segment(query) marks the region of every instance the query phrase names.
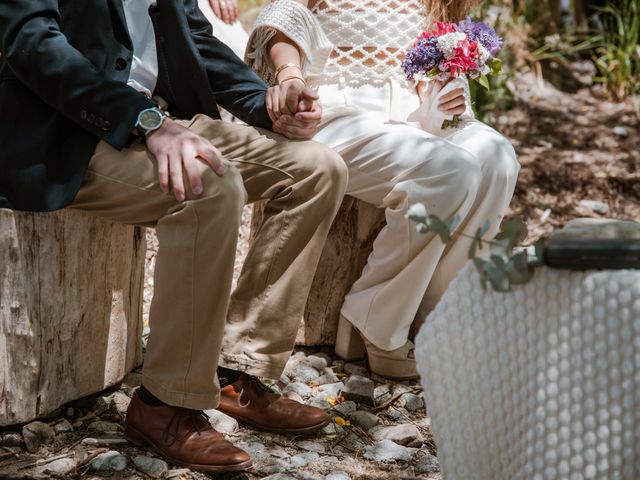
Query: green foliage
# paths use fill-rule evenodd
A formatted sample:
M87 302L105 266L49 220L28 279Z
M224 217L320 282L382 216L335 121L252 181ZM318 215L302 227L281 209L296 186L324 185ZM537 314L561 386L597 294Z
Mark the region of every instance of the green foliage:
M528 231L526 226L520 219L505 221L501 230L492 242L483 238L490 228L490 222L486 221L483 225L477 229L474 235L470 236L455 230L460 222L459 217L454 217L447 222L427 213L426 208L423 204L415 204L410 207L407 215L409 219L417 223L416 229L421 233L433 233L439 236L442 242L446 244L456 236L462 236L470 239L471 243L468 253L468 258L472 260L481 277L484 289L488 284L495 290L501 292L511 291L513 285L524 284L531 280L534 268L542 264L544 240L539 241L535 244L533 256L523 250L515 251L516 247L526 238ZM489 249L488 255L478 256L478 252L482 251L487 245Z
M492 125L495 124L494 114L497 111L510 109L514 102L514 97L508 85L509 80L511 76L508 72L502 76L489 78L489 88L484 88L475 82L470 82L470 92L472 102L477 118L485 123Z
M598 9L598 16L602 22L601 43L596 50L594 61L601 76L597 80L605 85L609 91L617 100L621 100L633 94L640 93L640 0L618 0L608 2L606 6Z

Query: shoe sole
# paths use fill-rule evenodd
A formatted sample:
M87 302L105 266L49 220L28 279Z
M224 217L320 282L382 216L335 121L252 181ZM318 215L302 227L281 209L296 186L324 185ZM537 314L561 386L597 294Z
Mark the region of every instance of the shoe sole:
M219 410L241 422L259 430L268 432L282 434L311 434L327 426L332 421L329 417L323 422L314 426L304 427L297 429L287 429L268 427L256 423L252 421L230 413L219 409Z
M163 458L174 465L204 472L230 472L246 470L252 466L252 460L233 465L203 465L184 462L173 458L167 455L158 447L143 433L131 425L125 425L124 437L127 441L139 447L150 447Z

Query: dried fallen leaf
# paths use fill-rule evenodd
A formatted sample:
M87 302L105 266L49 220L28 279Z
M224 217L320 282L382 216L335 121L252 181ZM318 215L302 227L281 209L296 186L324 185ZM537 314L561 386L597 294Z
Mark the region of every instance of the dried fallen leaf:
M336 417L335 420L334 420L336 424L342 427L350 427L351 425L350 421L345 419L341 417Z

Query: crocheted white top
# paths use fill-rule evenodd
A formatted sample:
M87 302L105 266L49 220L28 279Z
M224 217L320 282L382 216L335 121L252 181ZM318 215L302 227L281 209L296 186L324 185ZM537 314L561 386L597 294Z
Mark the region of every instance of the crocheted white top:
M378 86L393 78L402 83L406 82L405 76L400 64L406 52L412 46L416 39L428 26L422 2L418 0L321 0L312 8L312 12L317 19L333 48L321 77L316 79L316 83L345 83L350 86L357 86L363 84Z
M320 0L310 10L294 0L276 0L266 6L258 18L248 43L246 61L266 79L273 82L272 69L269 63L266 44L278 30L297 43L304 57L303 62L307 79L315 85L339 84L351 86L370 85L379 86L392 79L403 84L408 83L400 65L405 54L418 36L428 25L424 7L420 0Z

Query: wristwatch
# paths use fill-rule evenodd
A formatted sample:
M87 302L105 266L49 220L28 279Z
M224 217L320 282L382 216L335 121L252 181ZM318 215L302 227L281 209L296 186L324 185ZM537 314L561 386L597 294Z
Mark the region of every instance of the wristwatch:
M141 136L145 136L161 127L164 121L166 115L163 111L156 107L145 109L139 113L135 126Z

